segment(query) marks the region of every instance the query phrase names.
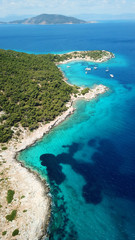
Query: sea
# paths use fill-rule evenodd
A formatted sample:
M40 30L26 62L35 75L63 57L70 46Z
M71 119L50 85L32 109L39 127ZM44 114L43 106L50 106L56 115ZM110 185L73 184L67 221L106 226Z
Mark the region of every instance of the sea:
M135 22L106 22L93 24L61 25L47 25L43 26L35 25L0 25L0 48L7 49L36 54L59 53L64 53L72 51L91 50L106 50L114 53L116 56L107 62L97 64L90 62L78 61L60 65L59 66L70 83L78 86L91 87L98 84L105 84L109 89L106 93L99 96L91 101L79 100L74 105L76 111L62 123L53 129L39 141L27 149L21 152L17 158L27 166L35 170L44 178L50 186L50 194L52 198L52 207L51 220L48 229L49 236L48 239L55 240L135 240ZM113 78L109 77L111 73L115 76ZM86 73L86 68L92 68Z

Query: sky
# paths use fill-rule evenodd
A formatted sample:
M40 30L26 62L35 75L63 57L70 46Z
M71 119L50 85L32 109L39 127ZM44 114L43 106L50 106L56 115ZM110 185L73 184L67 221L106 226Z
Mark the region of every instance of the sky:
M25 15L35 15L35 16L43 13L54 14L61 14L69 16L73 16L81 14L113 14L117 14L115 15L128 13L135 14L135 0L0 0L0 17L3 18L9 15L20 15L18 16Z

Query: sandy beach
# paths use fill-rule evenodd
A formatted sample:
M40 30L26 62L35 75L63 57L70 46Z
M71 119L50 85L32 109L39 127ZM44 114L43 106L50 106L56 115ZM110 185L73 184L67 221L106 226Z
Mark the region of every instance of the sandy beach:
M1 183L0 187L1 195L0 204L1 208L0 209L1 213L0 220L0 239L5 240L10 240L15 239L20 240L25 239L32 240L36 240L41 239L42 236L45 236L50 218L51 206L51 200L49 194L49 188L45 181L40 178L37 174L30 170L26 168L20 163L16 161L16 157L19 152L35 143L39 139L40 139L46 134L55 126L56 126L63 121L75 111L73 106L74 102L80 99L84 99L88 101L96 97L100 94L104 93L109 89L103 85L97 85L87 93L83 96L81 93L82 88L79 89L80 93L75 96L71 96L71 101L67 103L68 110L63 113L54 120L47 124L43 124L37 129L32 132L31 133L28 129L24 129L20 126L21 135L17 139L14 136L7 146L7 150L1 150L0 155L0 163ZM9 189L14 190L15 193L12 202L8 204L6 199L7 195L7 192ZM13 221L9 221L5 218L14 210L18 211ZM16 238L12 237L12 234L15 229L19 229L19 234ZM6 231L6 235L2 234Z
M105 51L107 54L108 55L104 55L102 58L98 59L97 60L92 58L88 56L85 56L85 58L83 58L82 59L81 54L83 51L76 51L77 55L76 53L76 57L74 53L76 52L71 52L67 53L67 55L71 55L73 56L69 59L62 61L56 64L60 65L58 64L64 64L74 61L86 61L90 62L99 63L105 62L112 58L115 58L115 55L110 53L111 52ZM60 54L60 56L64 55L65 54ZM101 51L104 52L104 50Z

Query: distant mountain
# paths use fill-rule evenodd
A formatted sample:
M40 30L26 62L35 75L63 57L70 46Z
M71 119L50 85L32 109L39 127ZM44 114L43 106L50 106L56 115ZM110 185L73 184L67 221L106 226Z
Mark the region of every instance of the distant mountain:
M11 24L35 24L39 25L54 24L76 24L87 23L86 21L82 20L72 17L68 17L63 15L51 14L42 14L35 17L29 18L27 18L23 20L19 20L8 22Z

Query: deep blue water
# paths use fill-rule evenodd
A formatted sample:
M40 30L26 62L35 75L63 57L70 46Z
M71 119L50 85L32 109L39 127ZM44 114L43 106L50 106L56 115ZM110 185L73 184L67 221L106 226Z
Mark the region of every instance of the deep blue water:
M135 240L135 74L134 70L135 42L135 23L128 22L126 23L110 23L79 25L38 26L0 25L0 48L11 49L35 53L64 52L78 50L104 49L114 52L116 57L108 62L96 65L99 67L94 71L95 64L86 62L73 62L69 64L71 68L67 68L67 64L60 66L62 70L71 83L81 86L92 86L100 83L104 84L110 88L109 92L90 102L86 102L82 100L76 103L76 111L71 117L55 128L46 136L40 141L20 154L19 159L38 171L41 175L45 177L50 184L53 202L52 211L52 220L50 226L50 239L101 240ZM92 67L92 71L85 75L85 67ZM114 78L108 77L110 73L114 74ZM109 66L109 73L105 71Z

